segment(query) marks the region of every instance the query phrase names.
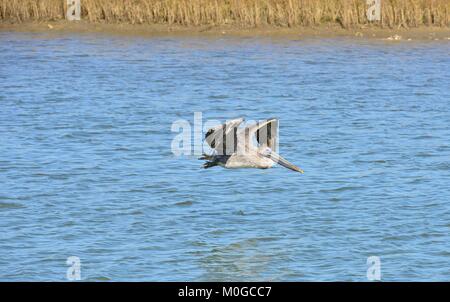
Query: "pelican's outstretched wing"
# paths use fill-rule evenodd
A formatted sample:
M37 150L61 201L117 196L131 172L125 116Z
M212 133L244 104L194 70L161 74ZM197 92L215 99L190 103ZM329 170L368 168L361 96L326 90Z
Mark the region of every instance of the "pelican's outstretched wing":
M237 143L237 129L240 124L244 121L244 118L240 118L229 121L222 125L217 126L208 130L205 136L206 141L210 147L216 150L219 155L225 155L235 152Z
M278 126L279 124L278 119L272 118L273 119L268 119L264 121L259 122L249 128L249 132L250 138L252 135L256 135L256 139L259 145L264 147L264 146L268 147L274 151L277 151L278 147Z

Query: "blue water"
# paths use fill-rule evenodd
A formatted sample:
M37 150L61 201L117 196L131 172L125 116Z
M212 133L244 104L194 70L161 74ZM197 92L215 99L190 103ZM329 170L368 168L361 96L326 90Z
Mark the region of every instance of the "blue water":
M293 37L129 37L121 36L0 32L0 280L66 280L67 256L80 257L82 280L177 281L248 280L272 281L339 280L367 281L368 256L378 256L381 261L381 278L385 281L450 280L450 41L402 42L356 39L297 39ZM280 118L280 154L305 170L304 175L279 167L266 170L226 170L219 168L204 170L194 156L175 157L170 144L177 133L171 131L171 123L182 118L193 124L194 112L202 112L204 120L243 117L249 119Z

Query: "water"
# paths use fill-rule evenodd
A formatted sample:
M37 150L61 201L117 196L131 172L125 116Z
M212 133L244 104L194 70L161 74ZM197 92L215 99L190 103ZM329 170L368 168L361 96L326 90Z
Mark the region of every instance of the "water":
M212 37L133 37L66 34L58 35L1 32L0 40L0 280L66 280L67 256L78 256L81 260L82 280L176 281L249 280L298 281L313 280L344 280L365 281L368 256L380 256L382 280L450 280L450 89L450 49L448 41L392 43L374 40ZM204 120L243 117L250 119L280 117L280 153L306 171L304 175L279 167L267 170L248 170L201 169L201 162L190 156L176 157L171 152L171 142L177 133L171 132L172 122L181 119L192 121L195 111L202 111Z

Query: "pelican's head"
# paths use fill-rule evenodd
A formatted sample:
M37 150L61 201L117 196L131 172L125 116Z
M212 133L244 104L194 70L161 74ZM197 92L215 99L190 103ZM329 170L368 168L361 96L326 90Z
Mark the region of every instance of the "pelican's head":
M288 161L268 147L264 147L260 152L261 155L270 159L276 163L277 163L287 168L297 172L304 173L304 171L298 167Z
M265 147L260 151L263 156L267 157L272 153L272 149L268 147Z

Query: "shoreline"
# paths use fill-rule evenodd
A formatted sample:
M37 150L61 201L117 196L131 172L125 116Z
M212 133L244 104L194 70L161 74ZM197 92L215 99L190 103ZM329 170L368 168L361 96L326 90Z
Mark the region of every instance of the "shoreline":
M425 41L446 40L450 41L450 28L446 27L424 27L391 29L372 26L361 26L357 28L350 28L346 29L334 24L311 27L272 27L274 26L245 28L234 26L171 26L164 24L146 24L144 25L100 23L92 23L85 21L63 21L30 22L16 23L0 22L0 32L22 32L67 34L76 33L93 34L116 35L139 36L230 36L252 37L265 36L272 37L281 36L292 36L310 38L333 38L335 37L376 39L380 40L405 41L418 40Z

